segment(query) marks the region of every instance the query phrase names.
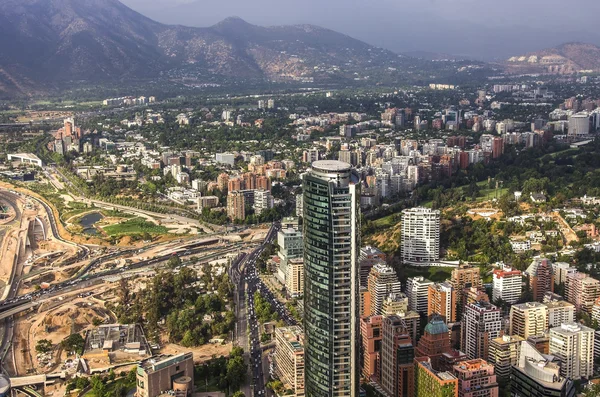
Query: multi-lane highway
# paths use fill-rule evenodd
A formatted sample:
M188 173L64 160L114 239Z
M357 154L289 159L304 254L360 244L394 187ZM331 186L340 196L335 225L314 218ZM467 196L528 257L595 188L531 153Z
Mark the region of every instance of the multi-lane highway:
M243 347L248 347L249 361L251 376L250 383L252 387L254 396L265 396L268 392L265 387L268 374L265 373L266 362L260 340L260 329L254 306L254 295L257 291L268 301L279 316L287 325L295 325L296 321L289 313L284 305L279 302L261 280L257 269L256 262L268 244L273 242L280 228L280 223L274 223L270 229L263 243L248 255L244 255L232 264L231 274L236 290L236 297L239 302L236 309L237 313L238 344ZM245 394L250 395L246 387ZM247 299L244 303L244 294Z

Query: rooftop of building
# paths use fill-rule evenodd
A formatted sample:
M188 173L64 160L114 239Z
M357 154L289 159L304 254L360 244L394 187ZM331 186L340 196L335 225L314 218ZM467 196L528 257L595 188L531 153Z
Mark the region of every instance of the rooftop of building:
M348 163L336 160L319 160L312 163L312 168L328 172L340 172L349 171L352 166Z
M531 301L533 302L527 302L519 304L513 304L512 307L513 308L520 310L526 310L528 309L543 308L547 305L539 302Z
M502 345L504 344L519 343L525 340L524 338L518 335L504 335L497 338L492 339L492 342L498 344Z
M431 320L426 326L424 332L433 335L445 334L448 334L449 331L447 326L441 317L437 315L434 315Z
M151 358L141 361L138 365L138 369L140 369L147 373L151 373L184 361L188 359L193 359L193 356L191 352L185 353L180 353L176 355L163 354L155 356Z
M415 359L416 361L430 372L436 376L440 379L444 381L450 381L457 380L457 379L454 375L449 372L439 372L432 368L431 362L428 357L421 357Z
M525 360L525 367L513 366L514 369L523 373L548 389L561 390L567 380L567 379L560 377L560 366L548 360L538 360L528 357Z
M362 254L367 255L384 255L384 253L382 251L375 247L368 245L366 246L361 248L360 250L361 256Z
M394 269L390 266L384 263L377 263L371 268L371 273L390 274L396 274Z
M563 323L558 327L554 327L550 329L550 333L558 333L567 335L570 334L574 334L582 331L585 332L591 332L595 331L591 328L587 327L582 324L573 322Z
M562 300L560 301L551 301L544 304L550 309L557 308L567 308L567 307L575 309L575 307L572 303Z
M278 327L276 330L276 334L281 336L284 340L288 342L295 351L299 352L304 350L304 332L301 327L297 326L290 326L288 327Z
M439 215L441 211L429 208L423 207L414 207L412 208L406 209L402 211L405 214L434 214Z

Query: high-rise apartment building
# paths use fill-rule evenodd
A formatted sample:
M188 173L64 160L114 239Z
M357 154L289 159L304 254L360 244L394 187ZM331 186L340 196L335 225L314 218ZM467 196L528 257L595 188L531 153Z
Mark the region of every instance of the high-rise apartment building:
M305 280L304 302L305 358L305 390L309 397L356 397L359 390L358 356L359 330L359 284L357 263L360 232L358 228L359 206L359 178L349 164L336 161L325 160L315 162L305 175L303 184L304 206L304 258Z
M520 271L516 270L494 270L493 275L493 281L492 298L494 302L501 300L507 303L512 304L516 303L520 298L522 293L522 275Z
M499 387L495 373L494 366L481 359L475 359L461 362L453 367L453 374L458 378L458 397L499 397Z
M594 303L592 309L592 319L597 321L600 325L600 298L598 298Z
M566 300L575 306L576 311L580 311L591 315L594 302L600 297L600 282L584 273L576 272L567 275L565 284L566 294Z
M363 360L362 365L362 376L367 379L374 377L378 379L380 378L380 371L379 364L383 334L382 330L383 322L383 316L370 316L361 318L360 322Z
M370 246L366 246L361 248L359 257L360 279L360 286L367 286L368 277L372 267L376 264L386 264L386 255L380 250L374 247Z
M548 309L548 328L557 327L564 323L568 323L575 322L576 315L575 310L575 306L571 303L564 301L553 301L545 303Z
M392 315L400 313L408 313L408 298L405 293L389 294L384 300L382 307L382 315Z
M383 303L386 297L392 294L401 293L401 284L394 269L384 264L378 264L373 266L368 278L368 288L371 298L371 315L383 315Z
M456 299L456 292L453 287L449 282L443 282L430 285L428 289L428 308L427 312L428 316L432 316L434 313L440 315L446 323L456 322L456 310L457 306Z
M273 357L274 371L285 386L293 391L293 395L297 397L304 396L304 382L305 374L304 351L303 341L304 337L302 329L298 326L292 326L288 327L277 327L275 331L275 353Z
M464 351L469 359L481 358L488 360L489 347L491 340L500 336L502 331L502 318L500 309L488 302L483 301L467 305L463 317L461 331L462 335L461 342L461 350Z
M253 205L256 215L260 215L265 211L274 208L274 199L270 191L266 190L257 190L254 194L254 205Z
M451 372L440 372L435 370L431 365L431 363L428 357L419 357L415 359L415 379L416 397L431 397L435 396L452 397L458 397L458 380Z
M230 191L227 197L227 214L230 219L235 220L245 220L245 197L242 191Z
M299 297L303 294L304 288L304 262L303 258L293 258L288 260L287 265L287 269L285 277L285 281L286 291L287 295L293 298Z
M527 302L527 303L511 305L510 314L509 335L518 335L525 339L531 336L539 335L545 332L548 327L548 307L544 304L537 302Z
M450 282L453 286L456 292L456 296L458 308L457 313L459 319L466 304L464 297L465 295L465 289L473 287L474 288L482 288L483 284L479 268L475 266L462 266L452 270L451 275Z
M408 278L406 286L406 293L408 300L409 310L414 311L420 314L426 314L428 310L428 302L429 286L434 284L433 282L421 276L415 276L417 277Z
M529 282L533 295L533 300L540 302L542 302L545 294L548 292L554 292L554 274L551 262L545 258L535 258L526 271L529 278Z
M439 260L440 256L440 211L420 207L404 210L402 213L401 238L401 257L403 262L418 265L426 265Z
M221 191L223 191L228 188L229 176L227 173L222 173L218 175L217 180L217 188Z
M551 328L549 333L550 343L550 353L558 358L560 362L560 370L561 376L567 378L575 380L583 378L590 378L593 374L594 352L594 330L578 323L565 323L558 327Z
M510 377L511 366L517 365L521 344L525 339L517 335L504 335L502 336L491 340L488 355L488 361L495 366L495 372L499 379L504 381L508 381Z

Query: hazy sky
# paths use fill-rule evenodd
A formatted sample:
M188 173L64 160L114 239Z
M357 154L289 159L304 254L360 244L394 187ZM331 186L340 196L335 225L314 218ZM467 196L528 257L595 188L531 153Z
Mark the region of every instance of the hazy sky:
M503 57L544 48L571 41L582 41L600 44L600 32L595 28L600 14L600 0L302 0L121 0L127 5L143 14L160 22L193 26L209 26L229 16L238 16L252 23L260 25L272 25L310 23L333 29L375 45L398 51L430 51L489 58L494 57Z

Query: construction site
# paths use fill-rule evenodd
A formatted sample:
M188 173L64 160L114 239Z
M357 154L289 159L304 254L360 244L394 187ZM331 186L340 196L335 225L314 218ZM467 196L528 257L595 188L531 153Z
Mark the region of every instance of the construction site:
M17 393L47 395L64 395L66 380L81 374L107 373L112 370L127 371L141 361L159 354L174 355L192 352L196 364L230 353L233 345L226 338L199 347L187 348L169 342L166 334L150 344L140 324L119 324L113 310L125 280L137 280L129 284L132 292L144 285L175 254L188 263L198 272L207 262L215 273L222 273L228 261L262 241L266 234L266 229L257 228L221 236L193 237L154 241L141 247L112 247L74 242L69 239L70 234L57 219L55 208L36 195L20 189L8 189L0 187L0 290L2 297L0 304L0 322L4 324L0 332L0 358L9 383ZM84 338L83 353L76 355L64 349L63 342L76 333ZM48 345L47 349L40 349L40 341Z

